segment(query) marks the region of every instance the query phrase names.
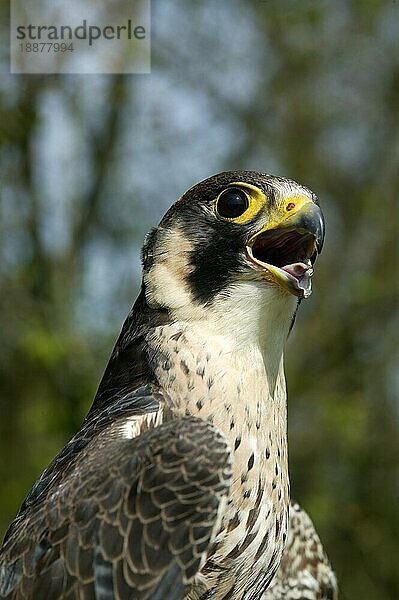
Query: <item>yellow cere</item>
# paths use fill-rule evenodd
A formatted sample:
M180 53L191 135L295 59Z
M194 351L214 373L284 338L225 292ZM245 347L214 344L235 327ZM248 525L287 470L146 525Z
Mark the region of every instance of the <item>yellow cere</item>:
M306 204L312 203L312 199L307 196L297 194L299 195L291 195L280 200L277 206L270 216L269 220L262 230L263 231L274 229L282 225L286 219L288 219L302 208Z
M264 192L255 186L244 182L233 182L227 186L215 200L213 204L213 208L217 213L217 203L220 196L222 194L231 187L234 188L239 188L246 193L248 200L248 208L243 214L238 217L232 218L222 217L224 220L240 224L241 223L245 223L249 221L258 214L268 201L268 199Z
M283 207L287 213L288 217L290 212L295 212L305 204L313 202L308 196L302 195L293 195L286 198L284 198L284 202Z

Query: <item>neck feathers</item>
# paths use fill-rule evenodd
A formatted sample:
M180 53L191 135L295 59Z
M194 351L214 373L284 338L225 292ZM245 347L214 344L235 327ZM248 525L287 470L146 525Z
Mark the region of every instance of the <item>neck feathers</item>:
M184 332L183 341L188 337L186 352L193 357L218 353L221 365L256 356L256 362L264 365L268 389L272 395L282 366L283 349L296 308L296 300L291 296L257 282L239 282L217 295L209 306L205 306L189 302L172 309L153 308L147 299L144 287L123 327L108 364L90 412L100 409L137 387L149 382L157 382L156 372L159 364L170 363L177 359L174 352L178 342L172 337L168 340L168 332L177 336ZM245 368L250 372L253 365L250 359ZM237 364L235 368L242 368Z

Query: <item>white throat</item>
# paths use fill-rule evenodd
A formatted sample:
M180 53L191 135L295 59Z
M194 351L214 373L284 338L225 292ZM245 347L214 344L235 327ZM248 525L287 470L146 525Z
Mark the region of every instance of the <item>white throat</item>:
M204 307L194 307L191 303L180 307L172 312L173 318L178 322L185 322L208 344L214 340L218 346L222 347L224 352L240 354L252 348L261 352L265 365L270 391L273 392L281 364L285 344L297 305L297 301L294 296L262 282L252 281L235 283L217 295L210 306Z

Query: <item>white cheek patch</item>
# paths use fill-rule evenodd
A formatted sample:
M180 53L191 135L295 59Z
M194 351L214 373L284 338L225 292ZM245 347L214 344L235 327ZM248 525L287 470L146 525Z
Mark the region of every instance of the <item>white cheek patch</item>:
M182 231L178 229L174 229L166 231L161 230L160 239L156 244L154 250L154 263L150 270L144 274L144 281L146 288L146 296L149 303L174 310L190 304L192 300L187 281L188 277L192 270L189 260L193 247Z
M154 304L172 309L177 309L191 302L191 296L184 281L180 280L172 264L163 263L154 265L144 277L146 288L147 300L150 305Z

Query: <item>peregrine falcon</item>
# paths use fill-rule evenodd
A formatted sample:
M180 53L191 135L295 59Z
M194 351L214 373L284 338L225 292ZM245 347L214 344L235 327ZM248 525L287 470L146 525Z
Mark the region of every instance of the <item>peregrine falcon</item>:
M124 324L91 407L81 427L34 484L7 533L0 556L0 598L65 599L125 599L254 600L262 598L280 565L287 539L289 508L286 402L283 349L300 301L310 295L313 266L324 240L324 220L315 195L309 189L289 179L248 171L218 173L191 188L170 208L159 225L148 234L142 251L143 275L141 291Z

